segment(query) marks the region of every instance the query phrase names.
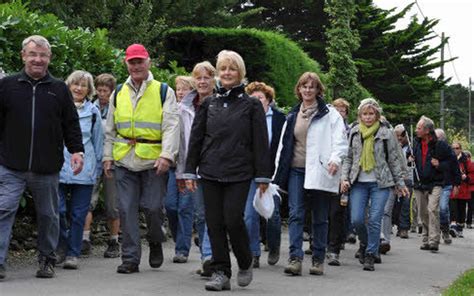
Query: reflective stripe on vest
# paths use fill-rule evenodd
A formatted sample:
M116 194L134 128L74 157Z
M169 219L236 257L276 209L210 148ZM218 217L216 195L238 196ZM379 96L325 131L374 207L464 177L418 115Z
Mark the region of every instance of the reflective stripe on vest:
M162 106L160 92L160 83L154 80L147 85L144 95L138 101L134 110L130 96L130 90L129 86L122 87L116 97L116 108L114 113L114 117L117 134L113 148L113 156L116 161L121 159L127 155L134 146L136 156L145 159L157 159L161 153L161 144L136 142L132 146L130 139L140 139L154 141L161 141Z

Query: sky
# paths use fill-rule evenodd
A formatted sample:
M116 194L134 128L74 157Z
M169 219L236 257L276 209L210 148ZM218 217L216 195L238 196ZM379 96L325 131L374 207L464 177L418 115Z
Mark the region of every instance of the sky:
M460 83L467 87L469 83L469 76L473 81L472 88L474 89L474 0L416 0L419 7L415 4L403 20L399 21L396 28L402 28L406 26L413 15L417 15L421 21L423 15L431 19L439 19L439 23L434 27L434 31L440 36L443 31L446 37L449 37L449 41L450 53L447 46L445 48L445 60L452 56L458 58L452 62L445 64L444 71L445 77L452 77L450 84L455 84ZM411 3L415 2L415 0L373 0L374 4L379 7L385 9L395 8L399 11ZM435 38L428 43L434 45L439 44L441 38ZM439 70L432 73L433 77L438 77L440 73ZM436 58L440 59L440 53Z

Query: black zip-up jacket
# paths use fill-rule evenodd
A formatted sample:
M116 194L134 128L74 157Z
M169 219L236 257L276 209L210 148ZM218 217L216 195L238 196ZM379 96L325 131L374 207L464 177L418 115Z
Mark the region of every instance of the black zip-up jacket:
M199 175L205 179L222 182L237 182L244 181L254 178L256 182L271 182L271 171L268 135L264 110L259 100L248 96L244 91L243 84L230 90L221 89L213 95L205 99L201 105L194 119L189 144L189 149L184 177L187 178L196 173L196 169L199 168Z
M47 174L58 173L64 163L63 150L65 144L70 153L84 152L80 127L77 112L70 92L65 83L53 77L49 73L34 84L24 71L18 74L6 77L0 81L0 164L11 169L19 171L31 171L35 173Z
M453 165L456 168L456 163L453 164L453 160L456 160L453 151L445 141L440 141L435 138L428 143L428 151L424 167L422 164L422 148L421 139L415 138L413 149L413 153L415 158L415 162L419 178L415 174L414 179L414 187L415 189L431 191L434 186L443 186L447 185L446 174L451 174ZM436 168L432 166L431 161L432 157L439 161L439 166Z

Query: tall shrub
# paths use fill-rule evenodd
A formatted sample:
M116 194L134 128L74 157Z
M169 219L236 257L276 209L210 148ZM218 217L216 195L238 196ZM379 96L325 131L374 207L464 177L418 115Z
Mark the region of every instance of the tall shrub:
M276 89L277 100L280 106L286 106L295 104L296 100L293 90L298 78L303 72L310 71L317 72L325 81L325 75L321 73L319 65L300 49L297 44L280 34L252 29L197 28L193 27L185 27L185 28L169 30L164 37L165 61L175 60L189 72L196 63L206 60L215 63L216 56L222 49L234 50L242 56L246 64L248 81L258 80L270 84Z

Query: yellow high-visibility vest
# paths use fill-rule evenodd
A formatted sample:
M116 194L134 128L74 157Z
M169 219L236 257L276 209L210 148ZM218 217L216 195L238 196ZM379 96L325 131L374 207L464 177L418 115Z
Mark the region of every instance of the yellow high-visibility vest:
M117 94L116 99L114 117L117 133L117 137L114 142L113 149L113 157L116 162L126 156L133 147L135 148L135 154L139 157L145 159L157 159L162 151L161 143L162 135L161 131L162 115L162 103L160 95L160 82L153 80L148 86L134 109L130 97L130 90L128 86L124 85Z

